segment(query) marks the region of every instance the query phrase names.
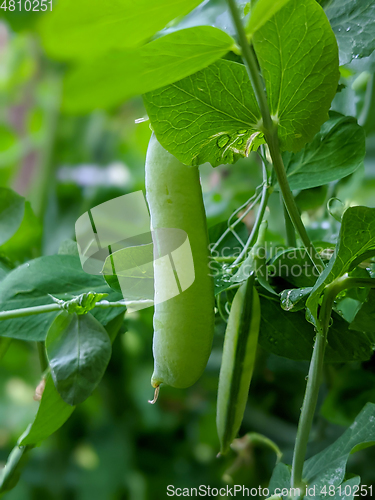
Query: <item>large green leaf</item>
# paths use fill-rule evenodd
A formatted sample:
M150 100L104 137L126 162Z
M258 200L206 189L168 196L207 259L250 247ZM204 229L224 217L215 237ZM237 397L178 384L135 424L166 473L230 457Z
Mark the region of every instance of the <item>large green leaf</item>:
M249 19L246 26L246 30L247 34L251 36L265 24L269 19L275 15L277 11L281 9L289 0L258 0L255 4L251 11Z
M339 439L322 451L305 462L303 472L303 478L308 486L307 495L302 498L309 499L325 499L329 496L335 500L352 500L355 496L357 490L353 487L360 483L359 477L353 477L345 481L346 465L351 454L365 448L375 444L375 404L368 403L356 418L352 424L343 434ZM274 493L276 488L290 488L290 469L284 464L280 463L276 467L273 473L270 483L270 494ZM328 494L330 484L336 489L333 494ZM337 487L341 485L341 489Z
M70 416L74 410L74 406L68 405L59 395L54 385L51 375L47 375L46 384L42 396L37 414L26 435L21 440L19 444L23 446L37 444L47 438L62 426Z
M117 49L135 46L147 40L169 22L178 16L183 16L199 4L201 0L115 0L104 2L100 0L64 0L54 7L52 12L45 16L41 25L42 40L49 55L61 59L72 59L90 57L94 54L101 54L111 49Z
M305 462L303 473L303 478L308 482L309 486L315 485L318 490L328 484L332 484L336 486L340 485L344 479L345 475L346 464L351 454L355 452L375 444L375 404L369 402L356 418L351 426L345 431L343 435L330 446Z
M375 27L375 4L373 0L330 0L325 8L326 13L337 39L340 55L340 64L347 64L353 59L369 56L375 48L375 39L374 35Z
M21 224L24 215L25 207L25 199L13 191L6 188L0 188L0 246L12 237L18 229Z
M336 92L339 76L337 42L323 10L315 0L291 0L281 9L254 34L253 43L265 80L271 115L279 125L279 136L281 149L296 152L301 149L307 141L311 141L327 118L331 102Z
M46 350L52 377L58 392L64 401L71 405L77 405L89 397L102 378L111 356L111 341L104 327L89 313L80 315L61 312L55 319L49 328L46 339Z
M319 186L342 178L352 173L363 164L365 153L365 131L359 126L354 118L343 116L337 113L332 113L330 118L322 127L311 143L307 144L303 150L297 153L284 152L283 157L291 189L305 189Z
M283 150L297 151L313 138L327 118L331 101L335 94L339 77L337 44L329 23L321 7L313 0L291 0L254 33L253 42L265 79L272 117L278 122L280 143ZM145 105L157 138L162 145L185 164L194 165L208 161L214 166L223 163L233 163L258 146L261 138L261 115L245 67L240 64L224 60L218 61L207 68L176 83L147 93L144 97ZM256 131L260 134L252 145Z
M63 108L68 112L78 113L87 112L97 108L110 107L119 104L133 96L153 90L176 81L202 69L220 58L228 52L234 43L233 39L221 30L208 26L199 26L175 32L151 42L141 47L113 52L99 58L90 60L68 74L64 82L63 101Z
M344 212L339 236L334 255L332 256L328 265L318 279L306 304L310 314L308 319L314 321L317 325L317 313L321 295L325 287L337 278L345 274L349 269L351 264L359 257L369 251L375 249L375 208L357 206L349 208Z
M316 332L311 324L307 322L303 311L291 312L282 309L278 300L268 296L260 295L262 314L259 342L264 349L277 355L296 360L307 360L311 359ZM325 358L326 363L337 363L370 359L373 353L372 344L366 334L357 331L349 330L349 324L334 312L329 334Z
M64 300L88 291L108 293L108 301L118 301L123 297L109 288L102 276L88 274L83 271L78 256L66 255L55 255L38 258L17 268L9 273L0 283L0 310L4 311L52 303L54 303L49 294ZM48 313L0 321L0 335L9 337L35 341L44 340L51 323L58 313ZM116 308L100 309L93 311L94 316L104 325L126 309Z
M256 132L261 116L250 81L243 65L225 60L219 60L207 68L180 81L144 95L144 102L156 135L162 145L184 163L190 165L199 165L208 161L214 166L224 163L233 163L241 157L246 156L252 135Z

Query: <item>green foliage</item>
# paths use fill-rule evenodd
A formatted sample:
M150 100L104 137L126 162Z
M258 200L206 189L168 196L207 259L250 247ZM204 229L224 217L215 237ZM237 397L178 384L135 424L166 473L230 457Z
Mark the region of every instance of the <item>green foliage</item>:
M349 269L352 263L357 259L361 262L361 255L364 261L366 252L375 250L375 209L364 207L350 207L344 213L340 231L335 252L328 265L318 279L306 304L309 314L308 319L315 323L317 322L317 315L318 307L321 295L325 287L331 283L337 278L344 275Z
M367 333L370 337L373 342L375 341L375 291L371 290L366 300L358 311L354 319L350 325L350 329L361 331Z
M106 284L103 276L89 275L83 271L78 257L69 255L54 255L41 257L23 265L10 272L0 283L0 306L1 310L17 309L53 303L53 299L49 295L66 300L85 292L108 293L108 300L117 300L121 298L119 294L111 290ZM57 313L51 313L2 321L0 325L0 335L8 337L37 341L44 340L49 327ZM94 316L104 325L120 313L119 309L115 308L95 311Z
M251 36L258 30L279 10L285 6L285 4L289 2L289 0L278 0L274 1L270 0L258 0L255 4L251 11L249 19L246 26L246 30L247 34Z
M324 12L315 0L291 0L254 34L253 41L254 47L265 81L271 116L278 124L278 131L281 149L295 152L301 149L307 141L311 141L327 118L328 111L336 91L339 76L337 43Z
M19 263L35 257L40 246L42 237L42 227L32 208L30 202L26 201L24 208L24 213L22 221L18 229L9 240L0 246L0 252L6 255L9 260L15 263Z
M43 21L41 28L42 38L47 51L51 56L63 59L87 58L110 50L134 46L146 41L175 17L186 14L200 3L199 0L146 0L139 0L135 3L131 0L120 0L104 3L99 0L85 0L78 2L74 0L67 0L57 6Z
M355 118L347 117L333 113L328 121L323 124L320 131L314 138L312 142L306 145L304 149L297 153L284 153L283 158L291 189L305 189L320 186L347 176L362 166L365 155L365 132L356 122Z
M25 200L15 192L5 188L0 188L0 245L1 245L11 238L18 229L23 219L25 208Z
M175 32L137 48L112 52L101 57L85 63L68 73L64 83L63 102L64 110L70 113L84 113L95 109L112 107L140 93L146 93L164 85L172 83L200 70L221 57L229 51L234 42L230 36L218 29L206 26L201 26Z
M63 311L55 318L48 331L46 339L46 351L53 381L57 390L64 401L73 406L83 402L92 392L101 380L109 361L111 354L111 343L108 334L102 325L89 313L80 315Z
M260 135L257 130L260 114L252 88L243 65L225 60L220 60L207 68L170 86L159 89L144 95L144 102L157 138L162 145L184 163L188 165L199 165L208 161L214 166L224 163L233 163L240 158L246 156L254 146L258 147ZM234 100L233 95L238 96Z
M375 43L373 35L375 27L375 6L373 0L330 0L325 8L326 14L330 22L339 46L340 56L340 65L350 63L352 59L362 58L370 55L375 48Z
M356 485L374 483L374 346L375 209L374 204L374 1L339 0L209 0L111 1L65 0L43 15L0 9L2 48L0 140L0 462L8 464L0 472L0 494L12 500L76 498L146 499L164 497L167 485L223 487L223 480L250 487L288 488L308 482L307 498L325 499L324 488L341 486L330 498L353 500ZM206 254L208 225L212 252L209 267L216 289L195 288L160 307L132 311L124 303L153 300L153 245L121 249L106 259L100 276L83 273L74 236L74 222L86 211L114 198L144 188L144 159L151 127L167 151L164 161L148 163L148 193L152 193L152 219L165 210L172 227L185 225L193 253L196 281L206 276L206 266L199 268L193 236L202 228L202 254ZM199 382L182 391L162 385L158 404L149 407L153 323L156 333L167 323L162 342L154 341L155 374L163 364L162 381L170 380L170 374L186 370L176 387L188 387L208 365ZM245 281L252 271L262 311L259 336L246 343L251 322L237 303ZM221 369L220 387L235 379L233 395L219 390L219 405L228 425L214 424L217 381ZM213 346L203 345L207 320L216 319ZM234 356L227 341L240 330L241 338ZM142 94L150 122L133 124L146 114L140 98L124 102ZM176 180L179 166L195 182ZM35 414L35 397L42 397L33 423L16 442ZM274 451L293 466L275 462ZM320 257L311 260L313 240ZM218 437L226 457L215 458L220 445ZM360 450L352 466L347 457ZM199 170L179 164L202 165ZM188 296L184 309L176 307ZM306 384L307 362L311 358Z
M208 161L214 166L224 163L233 163L261 145L262 123L258 106L244 66L228 61L219 61L206 69L170 86L153 91L144 96L145 105L157 138L164 147L187 165L198 165ZM282 149L297 151L317 132L326 118L331 101L336 91L338 76L338 62L336 41L322 10L313 0L304 2L289 2L256 32L253 42L256 53L265 78L272 118L278 123L279 136ZM317 32L305 25L306 8L309 12L309 22ZM304 71L296 70L296 64L304 63ZM278 24L283 25L283 31L278 32ZM289 37L292 31L294 38ZM292 50L296 45L298 50Z
M58 430L67 420L74 410L74 406L67 404L60 396L56 389L53 381L51 375L48 375L45 382L45 386L37 413L35 419L26 432L26 435L21 436L19 443L20 446L31 445L36 445Z
M347 481L344 481L345 477L346 464L351 454L374 444L375 440L375 404L368 403L341 437L328 447L316 455L307 460L304 465L303 476L308 485L309 490L316 493L305 498L325 498L324 491L328 492L329 484L336 488L335 495L331 498L343 498L345 485L352 485L359 484L359 477L354 477ZM283 464L278 464L275 469L270 484L271 493L277 488L290 488L290 472L287 466ZM342 485L341 494L340 496L338 487ZM351 496L344 496L345 499L353 497Z
M281 309L278 299L260 294L261 301L262 317L259 342L264 349L277 355L296 360L310 360L316 332L313 326L306 321L304 311L300 310L293 313ZM373 345L366 334L349 329L349 324L337 314L332 315L332 324L330 328L325 358L326 363L337 363L363 360L369 360L373 352Z

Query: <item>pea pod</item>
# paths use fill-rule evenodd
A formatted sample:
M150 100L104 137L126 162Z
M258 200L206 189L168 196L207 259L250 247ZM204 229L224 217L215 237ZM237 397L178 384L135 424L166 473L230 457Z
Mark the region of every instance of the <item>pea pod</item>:
M195 279L192 285L169 300L159 302L155 299L166 291L170 284L167 279L165 264L155 256L154 265L154 277L155 297L153 350L154 358L154 371L151 382L156 389L163 383L179 388L186 388L195 383L204 371L211 350L214 326L214 302L213 279L209 276L208 259L208 235L198 168L184 165L162 147L153 133L148 148L146 162L146 195L150 211L153 232L154 252L159 243L156 230L177 229L184 230L189 239L194 267Z
M225 334L222 361L219 379L217 410L217 427L220 443L220 453L225 454L238 433L244 413L254 366L260 323L260 303L258 294L254 286L255 273L252 273L248 279L238 289L233 301Z

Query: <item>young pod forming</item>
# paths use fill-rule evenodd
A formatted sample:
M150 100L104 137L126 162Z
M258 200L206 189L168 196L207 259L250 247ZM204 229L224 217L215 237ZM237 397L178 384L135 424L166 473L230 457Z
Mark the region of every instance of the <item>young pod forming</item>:
M248 279L239 287L233 301L226 330L219 381L217 407L217 429L220 442L220 453L225 454L236 437L243 419L245 409L254 366L260 323L260 303L258 294L254 286L255 273L252 273Z

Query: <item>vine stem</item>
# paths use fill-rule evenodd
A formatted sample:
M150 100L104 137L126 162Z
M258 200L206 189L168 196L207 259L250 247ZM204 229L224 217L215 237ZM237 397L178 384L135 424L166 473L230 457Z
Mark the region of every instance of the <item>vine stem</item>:
M260 225L263 219L264 215L268 202L269 197L273 188L268 184L268 174L265 163L262 161L263 181L263 185L261 199L255 222L250 235L244 247L241 252L233 263L232 268L242 261L246 255L249 248L255 244L258 234Z
M0 321L34 315L46 313L55 312L64 309L60 304L47 304L49 305L44 305L12 310L4 311L0 311ZM123 307L127 305L122 301L114 302L100 301L95 304L95 308L105 309L112 307ZM132 305L129 301L128 305Z
M325 348L327 343L327 337L331 319L332 310L336 296L342 291L349 288L362 287L375 287L375 280L370 278L352 278L345 274L335 280L325 288L321 307L319 313L317 333L315 340L314 347L309 369L306 390L299 421L293 457L291 477L291 486L294 488L304 488L303 475L303 470L308 442L318 399L320 386L323 374Z
M243 58L260 110L262 117L262 128L270 153L278 182L284 201L287 210L294 226L301 239L312 262L320 273L325 267L319 255L311 242L304 225L301 219L300 214L289 185L279 147L277 128L277 124L272 120L262 80L259 72L255 54L247 39L245 31L242 22L240 18L235 0L227 0L228 4L238 37L239 44L241 48Z

